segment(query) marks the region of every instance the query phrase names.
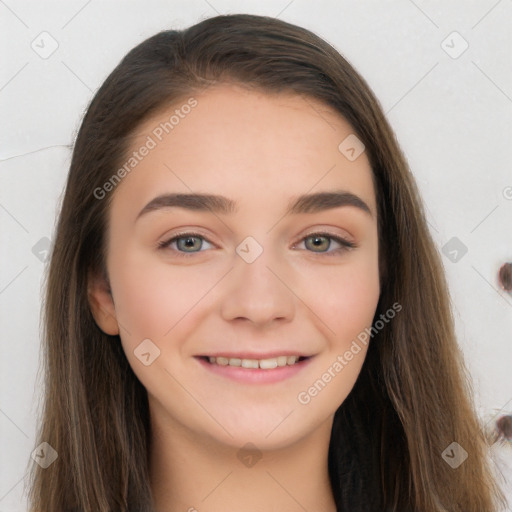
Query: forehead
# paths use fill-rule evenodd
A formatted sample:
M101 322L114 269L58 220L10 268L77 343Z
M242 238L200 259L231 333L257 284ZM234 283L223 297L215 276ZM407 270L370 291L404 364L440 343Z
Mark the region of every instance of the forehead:
M372 172L365 152L351 162L339 148L341 142L353 135L353 129L343 117L327 105L313 98L291 92L268 93L232 84L223 84L210 87L201 93L193 93L160 110L142 123L133 133L129 155L146 145L152 147L122 182L115 193L130 194L136 203L141 196L148 200L158 193L178 190L185 192L208 192L257 201L303 194L314 188L320 189L343 188L362 196L375 212L375 202Z

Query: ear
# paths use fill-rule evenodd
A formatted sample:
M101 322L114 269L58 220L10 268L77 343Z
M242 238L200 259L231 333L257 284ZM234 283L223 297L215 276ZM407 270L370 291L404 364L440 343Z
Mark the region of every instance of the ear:
M92 314L98 327L105 333L109 335L115 335L119 334L119 326L117 321L115 307L107 277L91 273L90 272L88 282L88 299Z

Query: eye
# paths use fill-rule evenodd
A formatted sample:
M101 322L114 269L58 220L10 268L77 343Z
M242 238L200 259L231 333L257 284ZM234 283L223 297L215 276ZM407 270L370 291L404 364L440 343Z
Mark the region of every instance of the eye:
M210 243L205 237L197 233L188 232L186 233L181 233L167 240L162 241L158 245L158 249L165 249L170 248L177 252L180 257L187 257L195 253L199 252L203 245L203 241Z
M312 252L319 254L332 255L336 255L356 247L356 244L341 237L328 233L321 232L309 234L301 240L304 241L307 248L313 248ZM327 250L331 248L331 241L334 241L340 246L336 249L329 251ZM315 249L320 249L319 251Z
M335 255L358 246L356 244L341 237L327 233L321 232L309 234L301 240L305 242L307 248L312 249L313 253L329 255ZM171 249L177 253L180 257L187 257L199 252L204 252L199 249L203 248L203 242L211 244L205 237L197 233L189 232L184 233L180 233L167 240L162 241L158 245L158 249ZM331 247L331 241L335 241L340 247L336 249L329 251Z

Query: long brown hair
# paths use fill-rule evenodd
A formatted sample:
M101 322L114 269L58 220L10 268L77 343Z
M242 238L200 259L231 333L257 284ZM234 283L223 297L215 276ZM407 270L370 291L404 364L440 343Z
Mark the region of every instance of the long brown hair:
M378 206L381 291L375 320L398 302L404 309L371 340L364 365L353 390L335 413L328 460L332 488L338 510L350 511L494 512L503 501L487 461L486 444L472 405L469 381L456 340L448 290L439 253L430 235L415 181L379 104L366 82L333 47L308 30L270 17L247 15L228 15L209 18L183 31L162 31L132 49L102 84L89 105L77 136L55 236L47 278L43 341L44 401L36 445L46 441L59 455L46 470L31 461L30 511L63 512L152 511L152 498L148 475L149 417L147 393L127 362L118 336L107 336L96 326L88 302L88 279L92 272L106 274L105 262L106 220L112 194L100 201L94 194L125 160L134 130L149 116L182 98L215 84L229 81L270 93L289 92L320 100L343 116L364 144L373 172ZM456 470L444 460L441 453L456 441L469 456Z

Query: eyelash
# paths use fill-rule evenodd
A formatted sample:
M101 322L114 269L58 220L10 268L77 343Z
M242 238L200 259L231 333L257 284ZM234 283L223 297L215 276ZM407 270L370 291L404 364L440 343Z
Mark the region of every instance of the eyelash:
M358 247L358 245L341 237L325 232L314 232L307 235L300 240L300 242L313 237L326 237L339 243L343 247L327 252L321 252L307 251L317 255L328 256L334 256ZM194 238L196 237L204 240L211 244L211 242L201 234L193 232L183 232L175 235L171 238L158 243L158 249L168 249L173 242L183 238ZM180 257L187 258L204 251L197 251L188 253L182 251L176 250Z

